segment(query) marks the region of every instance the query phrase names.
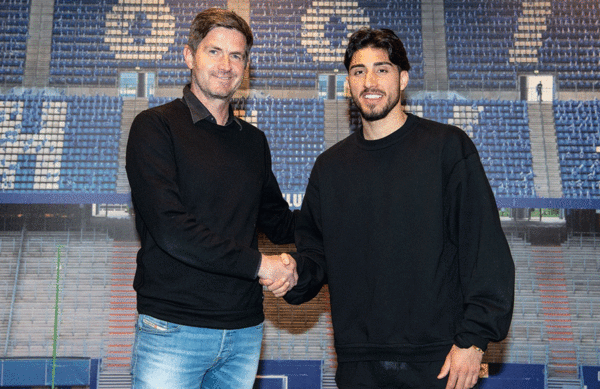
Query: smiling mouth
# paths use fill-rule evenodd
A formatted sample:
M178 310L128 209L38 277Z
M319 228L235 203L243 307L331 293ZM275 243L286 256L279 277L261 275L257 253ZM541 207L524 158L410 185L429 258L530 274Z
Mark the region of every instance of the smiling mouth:
M232 74L228 73L215 73L211 74L217 79L224 81L228 81L234 78L234 77Z
M361 96L365 99L369 100L373 100L378 99L383 97L385 95L381 92L377 91L366 91L368 92L363 92Z

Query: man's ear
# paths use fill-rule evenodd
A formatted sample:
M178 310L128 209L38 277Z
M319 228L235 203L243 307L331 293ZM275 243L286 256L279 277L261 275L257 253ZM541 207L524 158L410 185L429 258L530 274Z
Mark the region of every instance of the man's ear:
M400 73L400 87L401 91L404 91L408 84L409 80L409 75L408 71L404 70L403 69Z
M194 53L192 49L187 45L185 45L183 50L184 60L186 64L190 70L193 68L194 58Z

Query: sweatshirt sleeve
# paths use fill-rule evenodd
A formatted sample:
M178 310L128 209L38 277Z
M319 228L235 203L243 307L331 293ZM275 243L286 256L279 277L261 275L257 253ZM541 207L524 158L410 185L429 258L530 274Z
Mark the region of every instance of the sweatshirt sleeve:
M513 311L515 270L509 247L501 227L497 206L478 154L474 151L455 165L450 176L446 192L446 200L448 212L448 227L451 240L458 248L460 279L464 305L464 316L455 333L455 344L463 349L474 345L485 350L490 341L500 341L505 338L509 330Z
M258 225L265 234L273 243L278 244L293 243L297 216L299 212L297 211L292 212L289 208L289 205L283 196L276 178L272 170L271 153L266 137L264 137L265 163L265 172L266 176L264 182L259 215Z
M135 118L132 124L127 145L126 160L126 169L131 189L132 198L137 214L143 221L143 225L159 247L170 256L188 265L204 271L250 279L254 279L260 262L260 252L240 245L236 241L220 236L212 231L186 209L181 199L180 190L176 181L177 169L169 127L164 118L157 113L150 111L144 111Z
M322 287L327 281L326 274L327 270L323 240L320 208L320 204L318 184L318 175L315 168L313 168L297 222L295 235L296 239L297 253L292 254L297 263L297 269L299 277L297 285L283 297L289 304L301 304L309 301L317 295Z

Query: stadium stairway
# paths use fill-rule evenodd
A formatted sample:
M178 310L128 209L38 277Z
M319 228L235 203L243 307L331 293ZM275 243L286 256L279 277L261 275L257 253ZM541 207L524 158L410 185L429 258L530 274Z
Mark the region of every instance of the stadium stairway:
M557 139L552 107L552 103L539 103L536 102L528 104L528 113L534 171L535 175L534 180L536 192L542 197L559 198L563 196L557 145Z
M98 389L131 389L131 377L130 373L120 373L106 372L102 372L99 376L98 385Z
M561 247L537 247L532 249L532 255L535 264L536 274L542 305L542 310L547 330L549 349L548 372L548 389L560 389L581 388L573 328L570 310L565 269Z

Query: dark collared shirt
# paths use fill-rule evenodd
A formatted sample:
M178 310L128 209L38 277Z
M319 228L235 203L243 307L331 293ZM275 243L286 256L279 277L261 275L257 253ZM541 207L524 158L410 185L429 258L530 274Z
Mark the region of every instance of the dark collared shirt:
M202 120L207 120L212 123L217 124L217 122L215 118L210 112L195 95L191 90L190 84L188 84L184 87L182 101L189 107L192 118L193 123L196 124ZM238 118L233 114L233 109L230 104L229 109L229 116L225 126L229 126L233 122L235 121L239 127L239 130L242 130L242 126Z

